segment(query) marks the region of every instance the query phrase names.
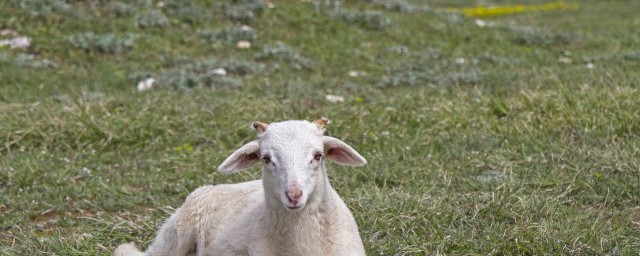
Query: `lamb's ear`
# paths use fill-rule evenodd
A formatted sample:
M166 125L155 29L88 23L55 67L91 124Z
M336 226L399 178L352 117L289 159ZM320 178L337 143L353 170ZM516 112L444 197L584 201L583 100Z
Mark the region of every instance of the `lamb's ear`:
M218 171L225 173L234 173L239 171L246 170L259 161L259 145L257 140L255 140L246 144L234 152L218 167Z
M328 136L323 136L324 152L326 157L341 165L356 166L361 166L367 163L366 159L351 147L345 143L338 139Z

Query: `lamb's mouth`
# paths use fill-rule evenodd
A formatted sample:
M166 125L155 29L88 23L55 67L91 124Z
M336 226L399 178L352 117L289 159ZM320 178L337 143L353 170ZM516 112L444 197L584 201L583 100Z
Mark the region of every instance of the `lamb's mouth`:
M300 209L305 205L303 204L299 204L295 205L286 205L285 207L290 210L296 210Z

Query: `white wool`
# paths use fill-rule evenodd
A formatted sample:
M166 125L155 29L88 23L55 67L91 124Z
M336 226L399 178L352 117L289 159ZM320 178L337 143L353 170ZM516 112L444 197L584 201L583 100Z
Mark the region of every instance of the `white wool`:
M247 169L257 162L263 160L262 179L243 183L200 187L189 195L184 203L164 224L146 253L139 252L133 244L123 244L115 250L114 255L301 255L365 255L356 223L350 211L330 184L325 170L324 159L330 159L341 165L361 166L367 161L348 145L335 138L324 136L322 127L328 120L324 122L290 121L269 124L253 123L259 134L259 139L246 144L232 154L220 165L219 170L224 173L231 173Z

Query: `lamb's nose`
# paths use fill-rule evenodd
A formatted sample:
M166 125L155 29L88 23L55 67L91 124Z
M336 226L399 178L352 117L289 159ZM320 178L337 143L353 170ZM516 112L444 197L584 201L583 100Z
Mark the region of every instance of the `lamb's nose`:
M302 195L302 190L301 190L298 188L295 188L287 190L286 195L290 203L291 203L294 205L296 205Z

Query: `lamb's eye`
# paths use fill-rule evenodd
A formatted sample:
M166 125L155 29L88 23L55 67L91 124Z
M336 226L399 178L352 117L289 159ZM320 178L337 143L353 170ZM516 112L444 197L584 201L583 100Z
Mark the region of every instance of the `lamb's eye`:
M318 161L322 158L323 154L318 152L318 154L317 152L314 156L314 160Z
M267 164L271 163L271 160L269 156L263 156L262 159L265 164Z

